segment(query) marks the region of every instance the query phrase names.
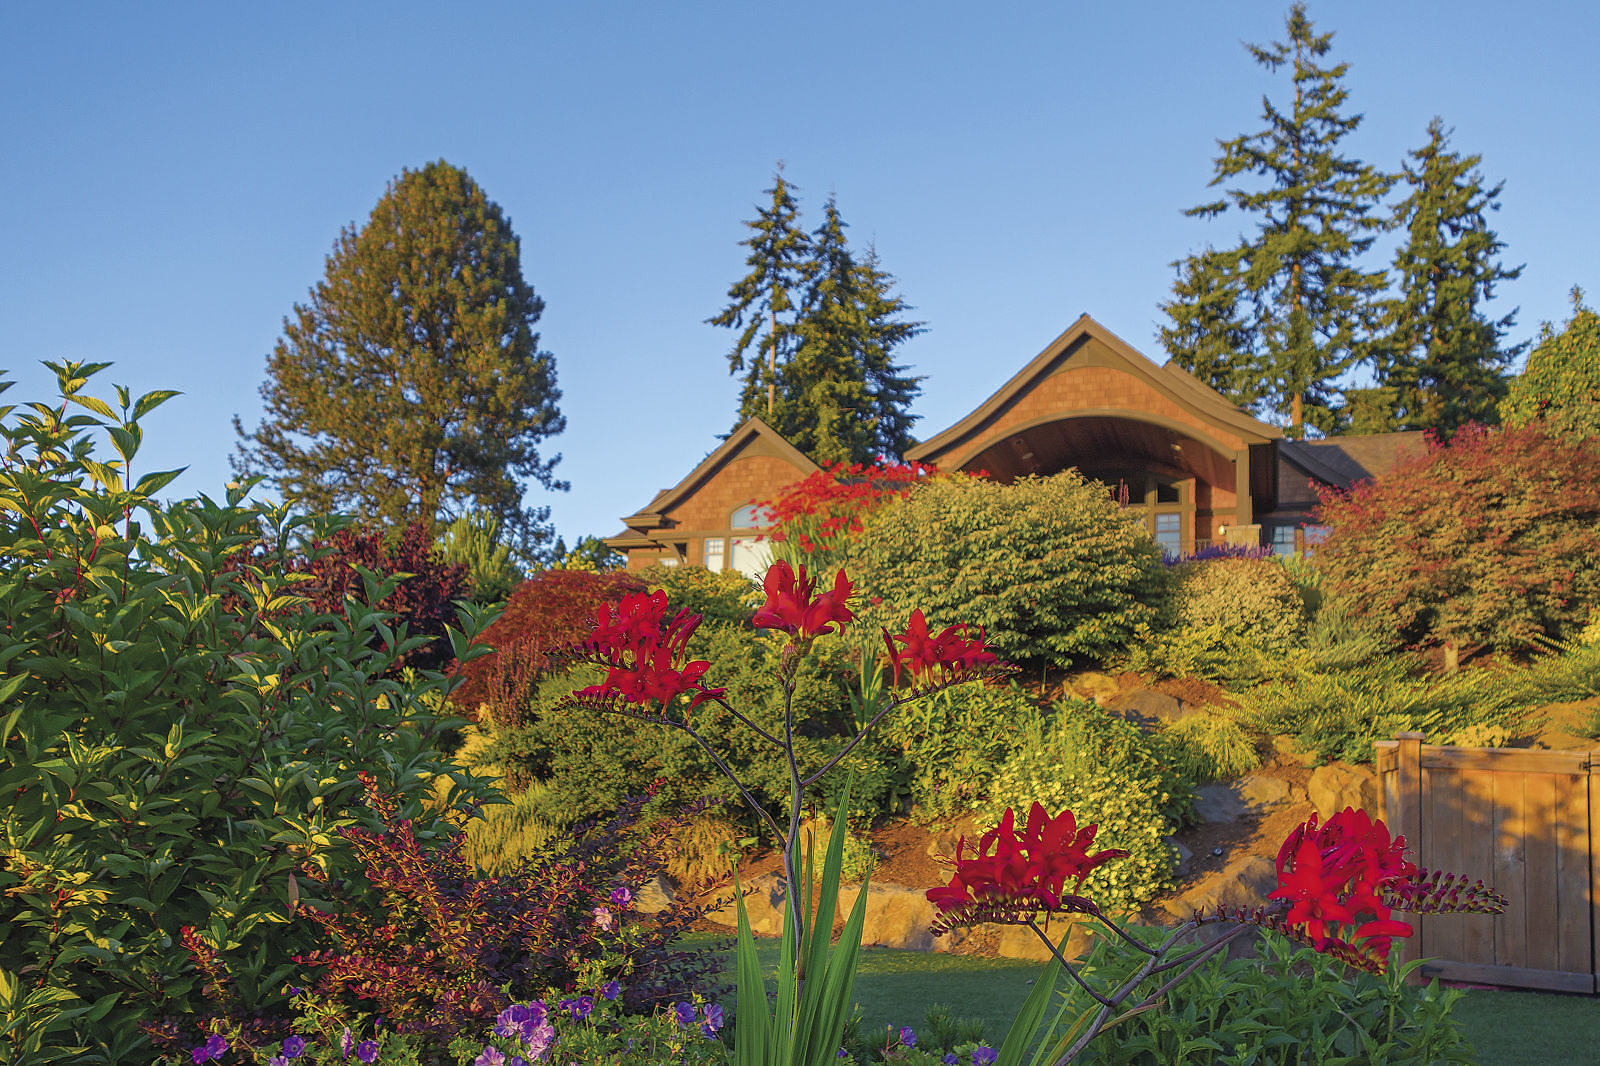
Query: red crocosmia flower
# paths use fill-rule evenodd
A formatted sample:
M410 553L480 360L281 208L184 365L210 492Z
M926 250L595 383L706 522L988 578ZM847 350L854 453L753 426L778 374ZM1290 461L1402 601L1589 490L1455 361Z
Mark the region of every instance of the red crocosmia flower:
M1393 938L1412 935L1410 924L1392 918L1391 900L1401 887L1418 876L1418 868L1404 858L1405 837L1391 837L1385 824L1364 812L1347 807L1319 827L1317 814L1291 832L1281 848L1277 860L1279 886L1268 898L1290 900L1291 908L1284 920L1291 926L1302 926L1317 950L1349 946L1386 960ZM1371 917L1357 925L1362 915Z
M595 628L589 640L577 650L581 658L607 666L607 677L601 684L575 691L574 698L589 703L609 703L616 700L640 704L653 701L665 707L682 694L693 694L690 707L725 694L725 690L706 687L701 680L710 664L702 660L684 662L688 642L701 618L681 610L669 620L665 616L669 605L664 591L626 595L615 608L602 604L597 610Z
M895 636L883 631L897 682L903 667L917 681L935 680L945 681L963 677L975 671L1000 665L997 656L986 647L986 633L980 628L975 638L968 638L968 627L964 624L949 625L936 636L930 636L923 611L914 609L905 634ZM897 641L904 648L896 648Z
M852 583L843 570L837 571L832 590L815 596L816 583L802 563L797 574L788 562L780 560L770 566L763 582L767 600L752 618L755 627L782 630L802 639L832 633L836 625L841 627L854 619L847 603L853 593Z
M929 890L925 895L941 914L935 923L940 929L991 921L1018 924L1040 911L1051 912L1082 910L1086 902L1067 897L1067 880L1072 879L1071 892L1076 893L1087 876L1101 864L1130 854L1123 849L1106 849L1090 854L1098 827L1094 825L1079 827L1070 809L1052 818L1038 802L1032 805L1023 832L1016 832L1014 811L1008 808L998 826L982 834L975 857L962 857L967 841L959 840L950 884Z

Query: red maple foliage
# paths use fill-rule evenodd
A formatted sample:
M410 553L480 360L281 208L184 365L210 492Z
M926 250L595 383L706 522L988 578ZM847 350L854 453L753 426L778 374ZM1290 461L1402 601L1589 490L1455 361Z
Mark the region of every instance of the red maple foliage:
M882 463L873 465L834 463L786 487L773 499L758 502L763 515L771 527L768 535L774 542L787 543L803 555L834 558L847 539L863 530L862 517L887 501L907 495L914 488L939 474L935 467L915 462L898 464Z

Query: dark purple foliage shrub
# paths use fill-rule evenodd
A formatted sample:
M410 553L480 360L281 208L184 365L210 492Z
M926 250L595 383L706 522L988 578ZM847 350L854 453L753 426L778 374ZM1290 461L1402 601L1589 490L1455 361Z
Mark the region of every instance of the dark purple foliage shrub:
M369 787L367 803L386 828L380 833L357 827L342 831L365 870L366 892L347 887L334 892L345 904L334 912L306 911L336 946L296 959L317 971L311 986L316 995L385 1017L397 1031L450 1035L487 1023L512 1002L538 997L548 989L575 992L579 972L594 962L625 985L624 1008L640 1013L697 989L706 991L717 967L713 953L672 950L671 943L708 908L682 897L665 911L647 917L632 908L632 895L662 871L663 854L672 833L695 811L640 826L641 811L653 794L627 798L609 820L577 827L570 836L508 875L483 877L463 856L460 832L430 847L416 840L410 819L397 818L394 801Z

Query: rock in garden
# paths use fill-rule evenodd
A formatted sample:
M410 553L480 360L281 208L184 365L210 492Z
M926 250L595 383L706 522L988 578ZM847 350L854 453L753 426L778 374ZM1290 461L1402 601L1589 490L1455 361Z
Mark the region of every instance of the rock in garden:
M1174 917L1184 921L1197 912L1215 912L1218 907L1247 909L1264 905L1270 892L1277 886L1277 876L1274 863L1265 857L1252 855L1238 859L1223 870L1209 875L1176 899L1166 901L1161 906Z
M1324 820L1348 806L1363 810L1375 817L1382 817L1382 805L1375 773L1369 767L1337 763L1320 766L1311 774L1307 789L1309 799Z
M930 930L935 914L934 906L927 900L925 890L892 884L878 885L869 885L862 937L863 947L878 946L927 951L938 946ZM849 916L860 892L860 886L841 886L838 907L841 918Z
M998 926L1000 931L995 950L1000 957L1007 958L1040 961L1050 959L1050 951L1036 933L1026 926L1008 926ZM1093 942L1095 928L1088 922L1073 922L1063 955L1069 960L1086 954ZM1053 922L1046 932L1056 944L1060 945L1060 939L1067 930L1060 922Z
M1184 717L1191 712L1182 701L1165 693L1146 688L1140 688L1116 697L1105 704L1106 708L1129 719L1148 726L1175 721Z
M1088 699L1102 706L1116 697L1120 689L1120 685L1114 678L1102 673L1088 671L1068 680L1064 686L1064 696Z
M1175 876L1179 878L1187 877L1193 857L1193 851L1174 836L1166 836L1163 841L1174 850L1176 854Z
M1232 783L1218 782L1197 787L1194 794L1194 814L1200 822L1211 824L1232 824L1249 813L1249 807Z
M676 899L674 887L666 877L659 875L640 886L634 897L633 909L646 914L655 914L667 909Z
M1286 804L1292 801L1292 794L1289 784L1283 779L1267 774L1257 772L1246 775L1237 782L1239 795L1246 804L1257 810L1265 810Z
M777 936L782 932L784 895L782 878L776 871L756 877L749 885L744 901L752 933L761 936ZM706 916L709 920L731 927L737 928L737 905L730 897L728 904L715 911L708 912Z

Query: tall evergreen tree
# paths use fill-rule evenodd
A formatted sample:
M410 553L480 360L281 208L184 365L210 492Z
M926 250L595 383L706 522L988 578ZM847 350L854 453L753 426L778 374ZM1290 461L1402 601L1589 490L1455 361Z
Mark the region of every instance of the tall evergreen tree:
M1263 400L1268 392L1253 363L1240 358L1250 350L1252 339L1241 308L1242 291L1235 257L1221 255L1209 247L1203 253L1172 264L1180 273L1173 286L1173 299L1160 307L1172 319L1172 325L1160 328L1160 341L1171 357L1193 375L1240 406L1251 407Z
M1263 99L1264 130L1221 143L1212 186L1245 176L1260 180L1226 189L1223 198L1189 210L1191 216L1216 217L1233 208L1257 220L1255 233L1232 248L1194 257L1180 265L1174 301L1166 306L1179 336L1194 322L1201 299L1220 290L1237 289L1241 315L1221 322L1250 340L1238 354L1239 373L1258 381L1265 405L1287 420L1290 434L1302 437L1308 425L1328 432L1338 424L1338 379L1365 358L1375 312L1372 301L1386 283L1384 273L1361 270L1357 262L1386 222L1374 212L1395 178L1340 153L1339 143L1359 126L1361 115L1345 115L1347 64L1321 65L1331 46L1332 34L1316 34L1303 4L1296 3L1286 21L1287 41L1247 48L1256 61L1270 70L1291 69L1294 98L1286 110ZM1194 348L1173 351L1175 360L1197 359ZM1212 339L1206 358L1220 359L1220 340ZM1210 328L1214 310L1197 316Z
M745 260L751 271L728 290L729 305L707 322L738 331L736 342L728 357L730 374L745 374L740 396L738 424L753 415L769 419L776 416L778 368L791 358L796 343L795 316L811 253L808 236L798 225L799 210L791 186L784 180L781 163L768 193L770 205L757 208L758 217L745 223L752 232L741 244L751 249Z
M1600 313L1584 304L1582 291L1575 286L1571 292L1573 315L1558 332L1550 322L1542 324L1538 343L1530 354L1524 372L1512 381L1507 395L1498 411L1506 425L1516 428L1539 422L1551 434L1569 437L1600 437Z
M832 197L825 206L823 223L809 235L797 228L797 212L785 186L785 196L750 224L751 272L729 291L734 302L711 323L743 330L729 366L734 373L749 367L736 424L753 415L759 415L816 462L867 462L880 455L898 456L911 443L909 404L920 391L917 377L909 376L893 357L898 346L924 330L921 324L903 319L909 308L893 290L894 279L881 266L874 250L859 260L849 247L843 220ZM754 354L760 341L769 360L776 351L775 372ZM763 377L773 385L770 406L766 389L759 384ZM776 309L791 312L773 328Z
M1447 437L1467 421L1496 422L1497 407L1507 388L1504 371L1524 346L1503 347L1503 337L1514 321L1515 310L1497 319L1487 318L1481 307L1492 297L1496 283L1517 278L1523 268L1506 269L1498 258L1505 245L1487 225L1486 212L1497 209L1503 183L1487 188L1477 168L1482 157L1461 155L1449 150L1449 133L1437 117L1428 126L1429 143L1410 154L1402 172L1410 193L1395 209L1394 221L1408 235L1394 257L1400 294L1384 305L1384 336L1377 353L1378 379L1394 390L1394 420L1398 428L1437 430Z
M553 490L567 487L552 475L560 456L544 459L538 445L563 429L553 356L539 350L533 327L544 305L522 276L519 242L501 208L462 170L440 160L393 180L363 227L345 227L307 304L297 305L269 359L262 394L267 414L253 433L233 419L241 441L232 465L242 474L266 474L285 498L317 511L346 511L397 527L418 519L432 530L476 509L492 518L535 556L548 536L548 508L523 508L524 478Z

